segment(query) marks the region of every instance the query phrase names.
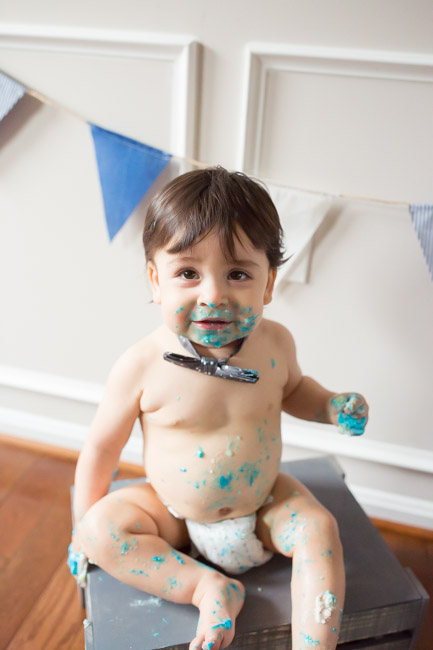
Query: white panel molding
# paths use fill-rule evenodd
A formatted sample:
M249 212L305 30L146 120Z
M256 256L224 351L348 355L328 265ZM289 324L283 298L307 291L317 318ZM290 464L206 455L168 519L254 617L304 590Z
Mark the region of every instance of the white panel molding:
M15 389L40 394L50 398L62 398L68 400L81 402L87 404L98 405L102 397L104 388L101 384L79 380L62 376L9 366L4 365L0 365L0 386L9 389Z
M433 475L433 452L425 449L375 440L370 440L366 437L347 436L336 432L335 426L329 425L301 422L284 415L282 423L282 437L284 445L365 461L371 462L414 471L427 473Z
M370 488L349 483L349 488L368 515L368 516L418 527L433 530L433 501L419 498L409 497L405 495L387 492L376 488Z
M26 439L31 441L79 451L82 447L87 434L86 426L31 413L0 407L0 432L7 435ZM382 490L348 484L350 489L369 516L376 517L387 520L433 530L433 501L387 492ZM142 456L142 445L140 431L137 423L132 434L121 454L121 460L135 464L140 464Z
M88 427L86 426L33 413L0 407L0 432L5 435L48 445L79 451L83 446L87 435ZM142 454L142 445L139 427L137 423L134 427L133 432L121 454L121 460L135 464L141 464Z
M290 45L282 45L271 43L251 43L247 45L244 83L239 167L251 173L259 173L261 156L267 79L269 72L276 71L364 78L374 78L412 82L433 83L433 56L415 53Z
M161 60L170 62L173 67L173 77L171 119L171 133L170 152L178 156L194 157L196 153L196 128L200 66L200 45L192 36L150 33L134 31L54 26L42 26L6 24L0 24L0 49L40 52L64 53L85 56L131 59Z

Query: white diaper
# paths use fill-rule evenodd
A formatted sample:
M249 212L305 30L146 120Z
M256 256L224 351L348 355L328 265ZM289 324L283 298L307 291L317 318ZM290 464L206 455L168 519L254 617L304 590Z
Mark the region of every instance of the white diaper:
M209 524L201 523L186 519L186 523L191 540L201 555L227 572L235 574L240 574L253 567L262 565L271 559L273 553L265 549L262 543L255 535L256 519L256 512L249 515L232 519L227 519Z

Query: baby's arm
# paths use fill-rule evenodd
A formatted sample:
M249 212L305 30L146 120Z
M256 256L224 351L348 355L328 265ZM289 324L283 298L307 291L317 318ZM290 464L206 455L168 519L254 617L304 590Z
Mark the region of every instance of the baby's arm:
M103 397L90 428L89 433L78 460L75 476L74 505L75 524L79 522L91 506L108 492L110 482L121 452L129 437L134 423L140 412L141 382L142 375L140 366L133 348L125 353L115 364L109 375Z
M353 435L359 435L363 433L368 417L368 406L364 398L359 393L336 393L328 390L312 378L302 374L297 361L295 343L290 333L286 329L285 342L285 349L287 353L288 369L288 378L283 395L282 410L297 418L339 426L341 432Z

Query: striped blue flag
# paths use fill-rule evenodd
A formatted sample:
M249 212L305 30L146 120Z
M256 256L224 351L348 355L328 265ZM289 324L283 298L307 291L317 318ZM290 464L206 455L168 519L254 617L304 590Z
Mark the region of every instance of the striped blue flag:
M422 247L432 279L433 279L433 205L417 204L412 204L409 208L413 224L416 231Z
M172 155L121 135L90 124L95 150L103 198L106 219L109 236L111 241L171 160Z
M25 87L15 81L2 72L0 72L0 122L5 117L26 92Z

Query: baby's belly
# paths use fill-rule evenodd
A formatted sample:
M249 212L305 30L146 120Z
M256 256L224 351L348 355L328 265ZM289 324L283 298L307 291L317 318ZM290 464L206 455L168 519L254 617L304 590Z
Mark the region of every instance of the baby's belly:
M214 433L202 433L166 430L157 427L145 433L144 464L146 473L152 485L163 502L171 507L182 517L205 523L246 515L257 510L266 501L278 474L281 456L281 438L279 428L272 428L266 425L237 432L218 431Z

